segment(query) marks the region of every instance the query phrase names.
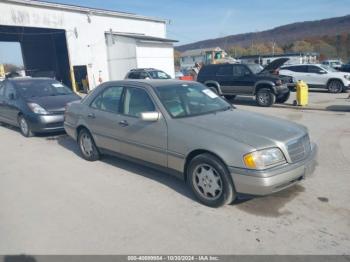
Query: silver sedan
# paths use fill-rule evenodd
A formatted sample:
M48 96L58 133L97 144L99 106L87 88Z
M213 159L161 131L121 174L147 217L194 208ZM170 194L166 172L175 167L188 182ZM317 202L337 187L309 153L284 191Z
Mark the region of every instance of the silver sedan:
M234 201L238 194L267 195L292 186L314 170L317 148L315 144L311 143L306 128L297 124L283 120L237 109L200 83L171 80L167 81L154 80L144 81L122 81L106 82L98 87L80 102L71 103L66 110L64 127L67 133L77 141L83 158L90 161L98 160L102 154L109 154L150 165L182 178L187 182L199 201L209 206L217 207Z

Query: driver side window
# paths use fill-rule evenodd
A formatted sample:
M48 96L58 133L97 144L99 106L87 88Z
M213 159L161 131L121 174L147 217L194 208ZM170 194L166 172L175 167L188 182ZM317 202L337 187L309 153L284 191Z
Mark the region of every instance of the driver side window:
M237 77L242 77L247 75L250 74L249 70L244 66L240 65L236 65L235 67L234 65L234 76Z

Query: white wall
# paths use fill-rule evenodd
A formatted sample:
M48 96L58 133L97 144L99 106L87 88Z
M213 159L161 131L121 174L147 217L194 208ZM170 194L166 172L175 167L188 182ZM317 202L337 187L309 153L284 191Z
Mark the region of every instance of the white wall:
M92 64L88 67L89 73L89 81L93 86L98 84L99 71L104 82L109 80L108 64L107 57L107 50L105 41L105 32L111 29L116 32L136 33L143 34L150 36L166 38L166 25L164 21L153 21L126 17L104 16L100 14L90 14L90 22L86 13L58 9L50 7L45 7L29 5L24 5L16 3L0 2L0 25L36 27L59 29L66 29L66 34L70 60L71 66L78 65L85 65Z
M174 52L172 44L164 43L148 43L140 41L137 41L136 47L137 67L140 68L154 68L159 69L167 73L173 78L175 78L174 63Z
M125 37L117 37L106 34L107 42L108 63L109 67L109 80L120 80L124 78L127 73L130 69L137 68L136 51L136 42L134 39Z

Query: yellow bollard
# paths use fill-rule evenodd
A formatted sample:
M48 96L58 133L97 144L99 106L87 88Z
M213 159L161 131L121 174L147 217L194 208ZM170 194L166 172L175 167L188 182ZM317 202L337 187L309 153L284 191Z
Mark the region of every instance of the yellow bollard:
M308 85L303 81L298 81L296 85L296 91L297 105L302 106L306 106L308 103Z

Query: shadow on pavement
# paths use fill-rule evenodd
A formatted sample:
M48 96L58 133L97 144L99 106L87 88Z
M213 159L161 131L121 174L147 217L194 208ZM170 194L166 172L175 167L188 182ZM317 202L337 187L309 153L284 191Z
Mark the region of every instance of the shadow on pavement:
M134 174L148 178L163 184L168 187L190 199L196 201L195 197L190 190L185 182L171 175L153 168L149 167L127 160L117 157L113 156L103 155L100 161L118 168L123 169ZM72 151L74 153L79 157L81 156L77 143L72 139L67 136L61 136L57 138L57 143L68 150Z
M262 197L250 197L242 198L241 200L235 201L232 205L243 211L257 216L272 217L279 217L283 215L288 215L292 213L287 210L281 210L285 205L296 197L301 193L305 191L305 189L302 185L298 184L287 189L277 193L268 196Z

